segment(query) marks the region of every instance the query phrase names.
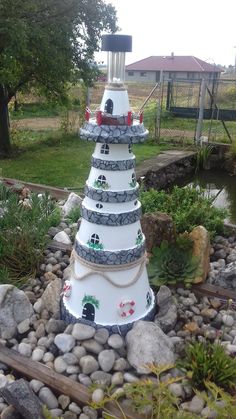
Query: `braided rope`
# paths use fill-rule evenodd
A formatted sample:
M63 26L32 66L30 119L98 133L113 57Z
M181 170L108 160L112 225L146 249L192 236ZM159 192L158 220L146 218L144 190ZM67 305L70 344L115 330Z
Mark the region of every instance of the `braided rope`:
M130 286L137 282L143 272L147 259L146 254L141 258L137 261L121 265L110 266L106 265L101 265L88 262L81 258L73 249L71 256L71 266L74 272L74 278L81 281L85 279L92 275L97 274L101 276L110 283L114 286L118 288L125 288ZM139 266L138 272L134 276L128 283L124 284L118 284L110 278L110 276L104 271L110 270L108 271L116 272L129 269L136 268L134 267ZM84 266L90 271L82 275L76 275L74 265L75 261L79 262Z

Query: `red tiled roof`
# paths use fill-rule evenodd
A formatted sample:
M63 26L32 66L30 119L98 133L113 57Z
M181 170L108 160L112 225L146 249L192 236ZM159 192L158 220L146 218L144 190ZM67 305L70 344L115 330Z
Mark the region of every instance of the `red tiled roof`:
M128 65L126 66L126 70L153 71L176 71L199 72L219 72L222 70L215 65L210 64L200 59L193 56L151 56L146 58Z

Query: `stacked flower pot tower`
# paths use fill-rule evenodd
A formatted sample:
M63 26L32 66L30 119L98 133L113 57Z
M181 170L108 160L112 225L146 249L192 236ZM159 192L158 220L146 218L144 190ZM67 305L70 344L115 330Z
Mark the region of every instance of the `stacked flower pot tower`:
M124 84L125 66L125 53L131 51L132 45L132 37L124 35L103 35L102 40L102 50L108 52L108 82L104 92L100 108L94 115L87 109L86 114L86 122L79 132L82 139L96 142L95 150L92 156L90 173L85 188L85 197L82 203L81 215L82 219L76 238L71 260L71 276L64 285L61 308L63 317L66 321L74 323L79 322L91 325L97 328L104 327L108 328L111 333L118 333L125 334L132 326L133 322L142 319L150 320L154 317L155 301L153 293L149 285L146 267L145 238L142 232L140 221L141 213L141 207L138 197L139 186L136 180L135 171L135 157L132 151L132 144L143 142L147 136L148 132L142 122L142 114L136 120L130 109L127 89Z

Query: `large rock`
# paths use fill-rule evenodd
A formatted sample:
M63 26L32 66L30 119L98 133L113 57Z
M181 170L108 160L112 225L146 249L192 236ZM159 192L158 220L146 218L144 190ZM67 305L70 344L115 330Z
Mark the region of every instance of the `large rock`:
M202 226L196 226L192 231L189 235L189 236L193 241L193 256L198 258L199 262L199 275L195 278L193 282L195 283L199 283L205 281L207 277L210 270L210 240L208 231Z
M82 198L73 192L71 192L67 200L62 208L63 214L64 216L68 216L70 214L71 210L81 205L82 199Z
M126 336L127 350L127 358L131 366L133 366L139 374L147 374L150 372L146 365L152 363L160 365L173 364L175 360L173 349L173 345L171 341L155 323L142 321L138 321L134 326L132 330L128 332Z
M17 325L25 320L30 318L33 313L33 309L31 304L28 298L25 293L12 285L5 284L7 285L0 285L0 337L4 339L11 339L17 332Z
M8 402L6 403L13 405L17 411L21 414L23 418L27 419L32 418L39 419L44 417L42 410L42 405L37 397L33 392L26 381L24 379L20 379L12 383L1 389L0 393L3 398Z
M148 213L143 215L141 219L142 230L146 238L146 250L151 254L153 247L159 247L161 243L164 239L169 242L174 242L176 235L174 224L172 218L168 215L164 213L160 212L156 212L154 213Z
M60 296L62 289L62 281L59 277L53 281L49 283L41 297L43 305L50 313L54 314L58 314L60 310Z

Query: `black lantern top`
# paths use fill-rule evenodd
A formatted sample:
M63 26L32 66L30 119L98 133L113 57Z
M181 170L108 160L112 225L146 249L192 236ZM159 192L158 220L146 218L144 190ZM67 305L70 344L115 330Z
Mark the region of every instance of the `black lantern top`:
M106 35L102 35L102 51L121 52L131 52L132 50L132 36L128 35L122 35L108 34Z

